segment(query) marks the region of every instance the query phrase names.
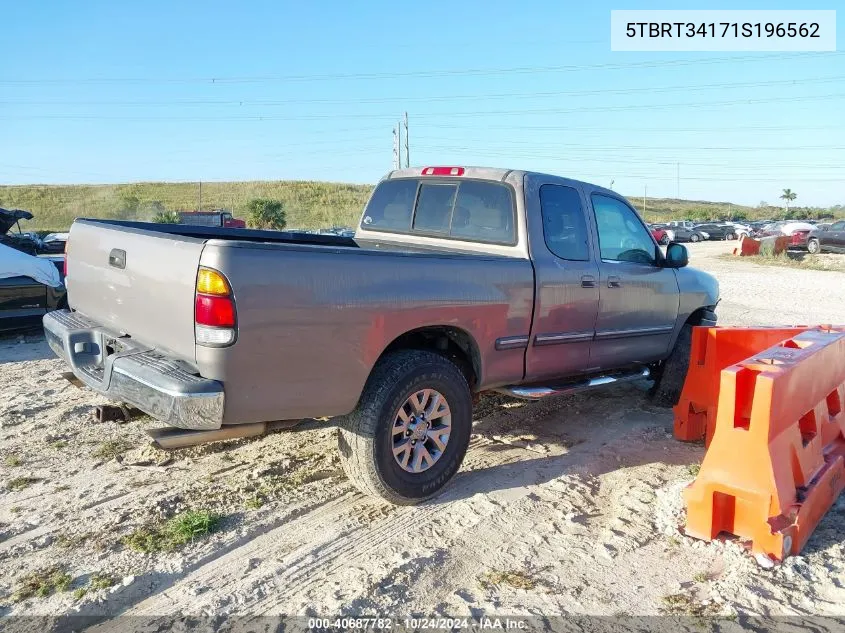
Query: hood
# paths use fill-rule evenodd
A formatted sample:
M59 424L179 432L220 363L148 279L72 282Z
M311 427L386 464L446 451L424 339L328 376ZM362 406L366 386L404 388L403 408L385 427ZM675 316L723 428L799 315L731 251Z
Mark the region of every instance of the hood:
M33 218L33 216L30 212L21 210L8 210L0 208L0 235L6 234L20 219L28 220Z

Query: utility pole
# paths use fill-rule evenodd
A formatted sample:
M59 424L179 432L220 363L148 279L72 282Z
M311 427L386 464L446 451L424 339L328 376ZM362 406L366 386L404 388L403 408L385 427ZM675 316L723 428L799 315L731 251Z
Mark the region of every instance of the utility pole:
M612 192L613 189L613 186L615 182L615 180L611 179L609 186L609 188Z
M399 161L399 145L397 132L399 132L395 126L393 129L393 169L397 169L401 168Z
M198 211L202 211L202 183L203 182L199 181L199 202Z
M409 144L408 121L408 114L406 111L404 114L405 144L405 166L408 167L410 166L409 151Z

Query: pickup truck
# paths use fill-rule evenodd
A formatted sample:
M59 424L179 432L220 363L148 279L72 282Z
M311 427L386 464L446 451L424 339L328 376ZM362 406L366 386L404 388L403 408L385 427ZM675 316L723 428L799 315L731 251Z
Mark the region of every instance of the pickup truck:
M617 193L591 184L540 173L479 167L424 167L392 171L374 188L353 237L82 219L73 223L67 246L67 284L70 309L44 316L47 341L82 383L113 400L127 403L174 427L199 430L266 421L339 416L339 447L345 472L362 491L398 504L414 504L437 494L460 468L470 439L474 396L492 390L532 400L651 375L656 400L672 405L686 376L692 325L715 325L719 289L714 277L687 267L688 257L683 244L668 244L665 255L634 208Z

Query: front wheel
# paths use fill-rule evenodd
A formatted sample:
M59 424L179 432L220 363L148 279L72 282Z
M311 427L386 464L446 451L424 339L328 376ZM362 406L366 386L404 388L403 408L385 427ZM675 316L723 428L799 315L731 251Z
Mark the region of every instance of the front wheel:
M662 245L668 245L670 242L671 241L668 235L664 235L661 239L659 243Z
M690 241L693 242L698 242L700 239L699 235L695 234L694 234L690 236Z
M650 392L653 402L659 406L672 407L678 403L686 378L690 359L692 336L692 328L691 324L685 324L680 331L674 347L670 355L657 369L655 381Z
M816 239L810 239L807 246L809 254L818 254L821 250L820 246L820 242Z
M472 422L472 397L466 378L454 363L436 353L420 350L401 350L385 356L378 364L368 380L357 408L342 420L338 437L342 465L349 479L364 493L400 505L415 504L437 495L458 471L468 447Z

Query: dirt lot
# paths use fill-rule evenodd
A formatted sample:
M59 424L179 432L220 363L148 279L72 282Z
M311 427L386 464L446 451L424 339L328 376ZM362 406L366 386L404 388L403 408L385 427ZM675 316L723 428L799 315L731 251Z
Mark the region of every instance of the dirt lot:
M196 614L420 615L535 614L845 614L845 503L841 500L821 524L803 554L772 570L761 569L736 543L705 544L682 536L681 491L702 458L703 446L678 443L671 436L671 413L648 404L642 384L530 405L498 396L484 398L476 413L474 434L464 467L444 496L418 507L387 507L361 496L344 478L337 461L335 432L329 423L309 422L297 430L172 453L152 449L144 430L158 425L146 419L124 425L91 423L90 412L98 398L61 380L60 366L39 336L20 341L9 337L0 344L0 614ZM692 263L720 278L723 299L718 311L723 325L845 322L845 273L780 269L718 259L733 243L691 244ZM213 532L190 541L164 521L190 509L220 516ZM186 529L202 532L206 513Z

